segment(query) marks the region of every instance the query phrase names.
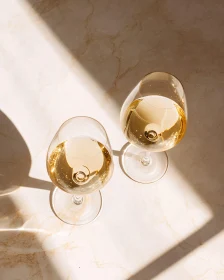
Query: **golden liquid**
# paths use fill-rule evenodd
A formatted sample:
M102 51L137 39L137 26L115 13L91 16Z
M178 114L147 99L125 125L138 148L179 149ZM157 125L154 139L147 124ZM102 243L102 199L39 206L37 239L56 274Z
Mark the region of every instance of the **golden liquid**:
M186 117L184 111L177 103L170 99L162 96L151 95L153 96L148 96L134 100L129 106L123 116L122 121L122 127L125 134L129 141L133 144L148 150L158 152L167 150L175 146L183 137L185 133L186 129Z
M112 175L113 167L111 156L105 146L98 142L88 137L76 137L78 138L73 138L58 145L53 151L49 157L47 163L47 167L48 173L52 181L56 186L69 193L73 193L79 195L90 193L104 186L108 181Z

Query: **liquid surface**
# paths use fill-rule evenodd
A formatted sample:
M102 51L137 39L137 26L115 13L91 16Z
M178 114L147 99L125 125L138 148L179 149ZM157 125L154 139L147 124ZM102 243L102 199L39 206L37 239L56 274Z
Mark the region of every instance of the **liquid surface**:
M53 151L49 157L47 164L48 173L53 183L58 187L69 193L81 195L90 193L104 186L108 181L112 175L113 167L111 156L105 146L98 142L90 138L84 137L76 137L78 138L73 138L58 145Z
M170 99L162 96L152 95L153 96L148 96L134 100L129 106L123 116L122 121L122 127L125 134L129 141L133 144L148 150L156 152L163 151L167 150L175 146L183 137L185 133L186 129L186 118L185 114L183 110L177 103Z

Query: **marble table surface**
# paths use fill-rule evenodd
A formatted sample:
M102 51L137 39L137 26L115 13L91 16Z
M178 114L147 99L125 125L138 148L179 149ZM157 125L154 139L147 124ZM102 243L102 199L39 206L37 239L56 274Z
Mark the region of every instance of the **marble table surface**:
M1 0L0 5L0 200L0 280L54 279L59 280L111 280L115 279L144 280L154 279L165 280L219 280L224 279L224 137L223 127L224 119L224 1L219 1L123 0ZM167 173L161 180L153 184L143 185L135 182L125 176L119 165L119 152L126 142L119 125L119 111L128 93L146 73L155 71L171 72L181 80L185 89L189 110L189 124L186 137L178 146L168 152L169 166ZM115 168L113 177L103 190L103 208L101 214L94 222L84 226L70 226L60 221L53 213L50 206L49 195L53 187L46 172L45 161L47 148L58 127L68 118L79 115L88 115L100 121L106 128L115 154L114 158Z

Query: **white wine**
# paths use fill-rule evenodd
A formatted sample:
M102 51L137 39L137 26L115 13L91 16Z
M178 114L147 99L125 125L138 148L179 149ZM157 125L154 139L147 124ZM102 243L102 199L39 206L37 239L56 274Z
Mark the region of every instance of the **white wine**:
M102 144L93 139L86 137L79 137L75 138L72 138L58 145L50 155L47 161L47 167L48 173L52 181L56 186L69 193L73 193L79 195L88 194L104 186L108 181L112 175L113 167L111 156L106 147Z
M140 147L154 152L165 151L175 146L184 136L186 129L186 116L184 110L175 102L169 98L157 95L151 95L153 96L148 96L137 99L132 102L123 114L122 119L122 128L126 136L131 143Z

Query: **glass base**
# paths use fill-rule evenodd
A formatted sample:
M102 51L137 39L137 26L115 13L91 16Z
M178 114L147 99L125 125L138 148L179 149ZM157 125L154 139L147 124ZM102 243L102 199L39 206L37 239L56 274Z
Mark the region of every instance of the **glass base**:
M123 150L121 161L122 166L123 170L126 174L128 176L135 181L142 183L152 183L158 180L163 177L167 170L168 164L168 158L166 152L151 153L143 149L137 147L131 144L126 144L122 150Z
M99 214L102 207L102 197L100 191L96 191L90 194L82 196L79 202L81 204L77 204L74 202L76 196L72 194L67 193L56 187L53 193L52 198L52 204L53 210L56 216L64 222L68 224L77 225L81 225L86 224L94 220Z

